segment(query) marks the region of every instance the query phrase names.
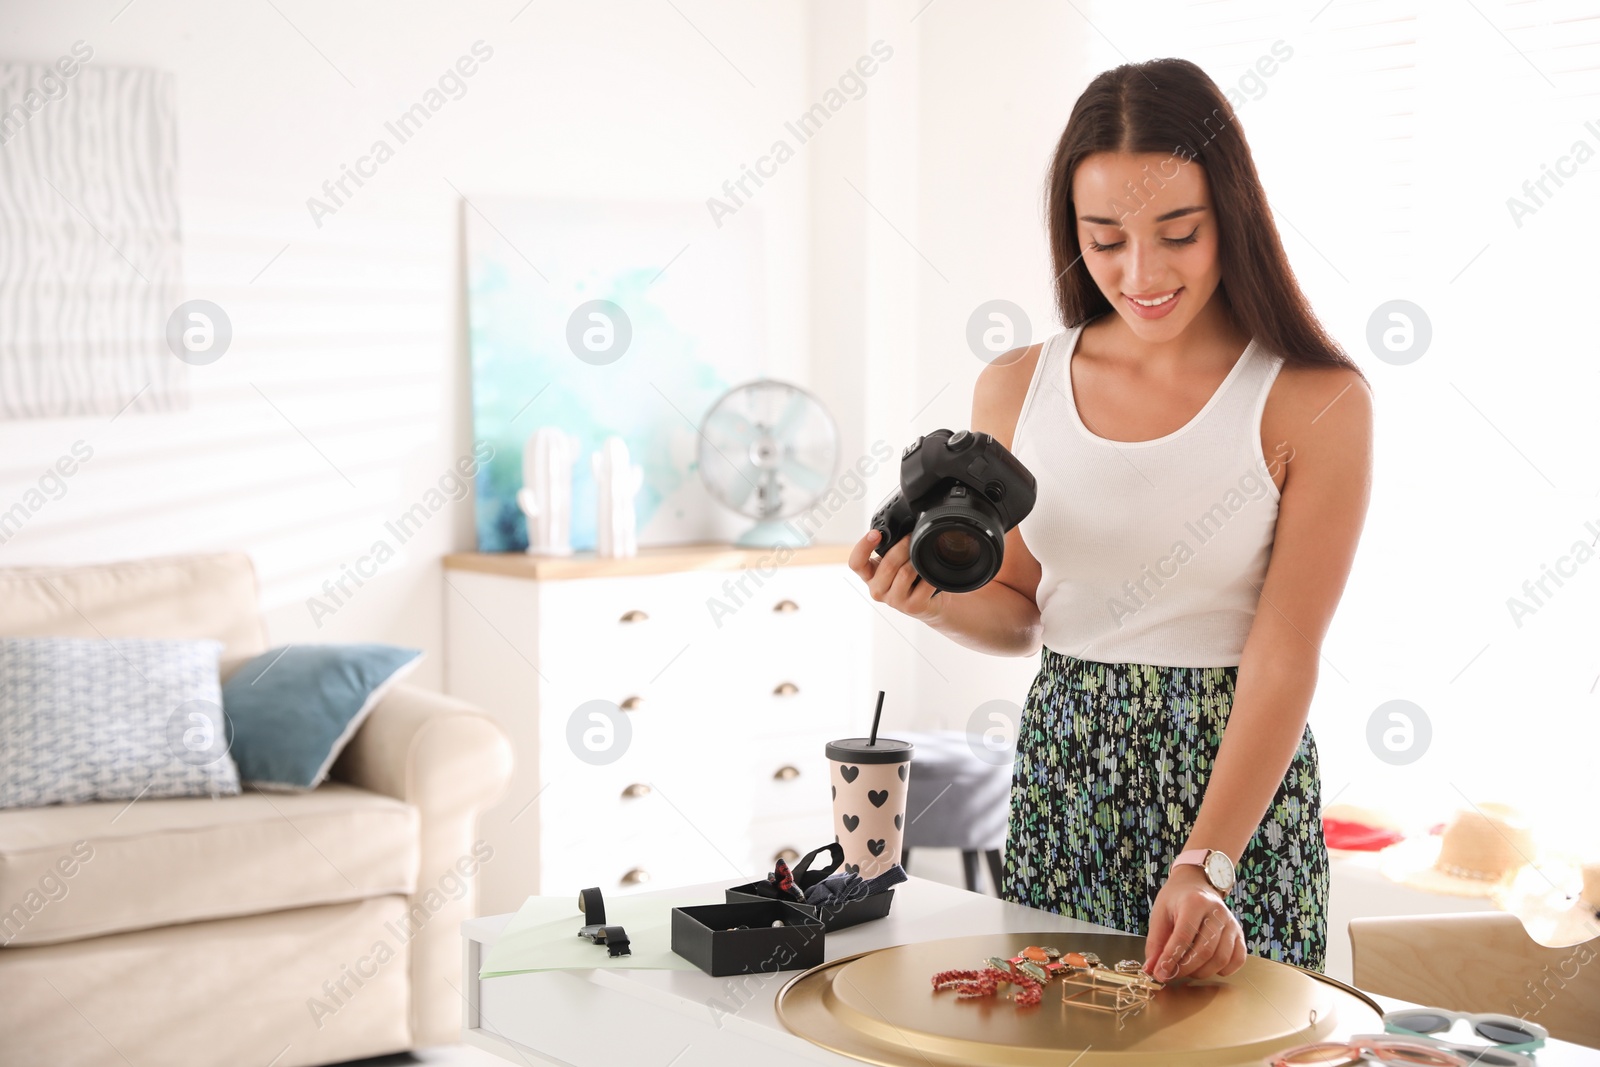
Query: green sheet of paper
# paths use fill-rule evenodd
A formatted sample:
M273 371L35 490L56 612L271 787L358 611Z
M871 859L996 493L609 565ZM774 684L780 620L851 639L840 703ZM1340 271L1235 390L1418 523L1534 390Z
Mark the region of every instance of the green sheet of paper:
M674 907L722 903L701 891L609 898L605 899L606 925L624 926L629 939L630 956L611 957L606 947L576 935L584 923L584 914L578 910L576 894L559 896L529 896L489 950L480 969L480 979L544 970L604 968L697 970L697 965L671 951L671 912Z

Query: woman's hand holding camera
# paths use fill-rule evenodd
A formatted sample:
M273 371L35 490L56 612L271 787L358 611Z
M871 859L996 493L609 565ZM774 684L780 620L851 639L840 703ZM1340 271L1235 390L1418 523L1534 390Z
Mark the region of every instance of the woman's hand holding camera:
M865 582L873 600L885 604L902 613L930 624L940 616L942 598L933 586L920 578L909 561L910 537L902 537L880 560L871 557L882 535L876 529L868 531L854 546L848 561L849 568Z

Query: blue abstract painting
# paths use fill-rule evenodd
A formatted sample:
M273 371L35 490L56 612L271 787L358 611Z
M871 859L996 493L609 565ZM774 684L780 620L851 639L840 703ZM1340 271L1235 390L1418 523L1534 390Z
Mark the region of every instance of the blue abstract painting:
M480 552L523 551L528 543L526 520L515 498L523 483L523 448L535 429L554 426L574 436L572 546L592 550L596 541L596 486L589 460L608 436L621 436L645 478L635 501L640 545L732 540L747 523L711 500L696 469L698 427L706 412L728 389L762 374L761 259L757 226L717 231L708 225L703 205L529 200L471 196L462 206L467 238L467 276L474 441L492 444L494 456L480 471L476 485L477 542Z

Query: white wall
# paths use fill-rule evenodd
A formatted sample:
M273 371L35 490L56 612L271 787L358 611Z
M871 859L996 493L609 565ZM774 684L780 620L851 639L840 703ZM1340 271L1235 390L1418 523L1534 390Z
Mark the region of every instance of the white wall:
M817 4L833 24L815 35L814 77L839 68L868 41L890 41L895 55L838 138L811 159L814 232L811 263L815 359L819 387L839 405L847 463L881 441L894 451L860 502L825 529L833 540L855 540L872 510L897 484L898 450L923 431L969 426L972 388L982 364L965 346L966 320L979 303L1001 296L1026 308L1038 337L1057 328L1049 287L1050 272L1040 210L1044 168L1072 101L1086 80L1077 58L1084 27L1075 16L1042 2L993 5L910 1L867 5ZM875 606L874 683L892 694L884 709L889 728L967 728L982 705L1001 698L1020 708L1038 660L980 656L885 608Z
M1084 64L1088 26L1069 5L1029 2L1003 5L935 4L918 18L923 44L921 179L918 245L928 262L919 273L915 407L922 409L907 427L915 432L970 426L973 385L984 364L967 345L967 322L979 305L998 298L1017 304L1029 317L1029 337L1016 336L1016 344L1036 342L1061 328L1055 310L1044 211L1044 183L1050 159L1074 101L1090 78ZM919 701L943 728L988 729L995 701L1007 701L1018 714L1038 665L1038 657L998 659L977 654L925 629L913 632L923 668L918 678Z
M218 302L233 320L234 344L220 362L191 371L195 403L186 413L0 423L0 508L9 508L79 439L94 455L0 550L0 565L89 561L203 550L246 549L257 561L272 640L388 640L429 650L418 681L439 684L441 554L474 545L469 501L440 513L333 616L314 626L305 601L380 538L384 522L409 508L471 449L457 194L704 200L771 143L775 127L810 104L807 14L799 4L747 5L725 0L682 0L676 3L415 5L279 3L221 7L192 0L128 6L71 1L0 9L4 59L52 61L81 39L95 50L91 64L156 66L176 74L186 294ZM791 165L763 188L753 208L766 225L767 336L751 338L752 369L808 381L808 170ZM494 51L452 99L319 229L305 204L480 39Z
M846 466L888 448L895 455L821 533L824 540L854 540L896 480L898 450L920 431L966 424L977 360L958 347L969 308L997 291L1020 301L1042 326L1051 316L1036 201L1041 168L1070 97L1063 49L1079 32L1042 4L1026 4L997 21L974 5L842 0L753 6L701 0L672 6L651 3L455 5L390 14L388 7L283 4L220 12L196 1L116 9L74 2L0 12L8 59L50 60L83 39L100 65L153 65L176 74L186 295L217 301L233 320L234 344L218 363L190 370L195 402L187 413L0 423L0 503L9 506L79 439L95 455L0 551L0 565L77 562L202 550L245 549L257 561L272 640L381 640L427 648L419 683L440 684L441 554L474 547L470 502L452 503L359 589L337 613L314 620L308 605L472 448L458 195L705 200L754 160L880 42L866 87L761 188L736 221L758 216L765 233L766 336L752 339L752 367L813 386L837 416ZM895 694L885 712L890 727L961 726L978 703L1002 695L1020 703L1031 663L973 656L878 607L874 684ZM307 206L452 64L479 39L495 51L454 98L318 228ZM1037 52L1018 72L1050 107L1015 108L1016 82L951 78L972 35L989 47ZM1017 34L1029 20L1051 32Z

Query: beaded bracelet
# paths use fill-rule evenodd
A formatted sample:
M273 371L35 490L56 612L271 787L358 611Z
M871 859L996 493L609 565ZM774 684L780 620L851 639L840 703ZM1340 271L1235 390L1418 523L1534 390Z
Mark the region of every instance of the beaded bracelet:
M1018 991L1012 998L1020 1006L1037 1005L1042 1000L1043 985L1031 977L1008 970L1001 970L991 965L979 970L952 970L940 972L933 976L933 986L936 991L948 988L955 989L959 998L964 999L996 995L998 983L1004 982L1019 986Z
M933 990L954 989L961 1000L996 995L999 983L1009 983L1019 988L1012 998L1020 1007L1040 1004L1044 985L1060 977L1064 1003L1120 1013L1148 1002L1164 985L1148 974L1137 960L1123 960L1108 968L1095 953L1062 952L1052 947L1029 946L1013 958L989 957L980 970L944 970L932 976ZM1078 987L1076 992L1068 992L1067 986Z

